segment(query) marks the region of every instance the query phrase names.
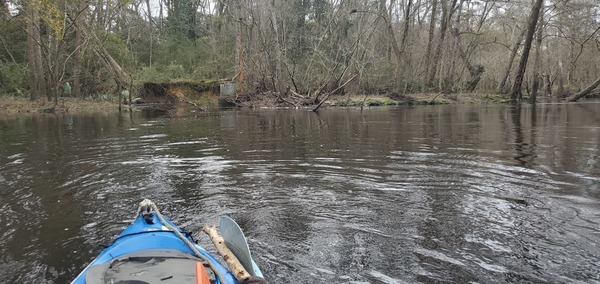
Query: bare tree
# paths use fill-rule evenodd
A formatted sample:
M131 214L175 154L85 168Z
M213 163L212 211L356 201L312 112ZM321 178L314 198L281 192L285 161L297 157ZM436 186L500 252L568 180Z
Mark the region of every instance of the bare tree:
M518 36L516 41L512 47L508 61L507 65L498 85L497 90L500 93L504 93L506 90L506 84L516 56L518 51L525 36L527 29L523 29Z
M399 69L398 74L398 78L404 81L404 88L403 92L407 92L408 78L404 78L411 74L406 71L410 70L411 60L410 51L406 51L409 49L408 41L411 30L411 22L413 22L413 0L409 0L404 3L403 12L403 23L402 36L400 42L400 55L401 59L399 62L400 64L397 68Z
M537 95L540 83L540 79L541 57L541 48L543 37L542 38L544 26L544 9L543 4L540 11L539 24L537 28L536 40L535 57L533 73L533 78L531 95L529 100L532 104L536 103Z
M271 0L270 5L271 22L271 26L273 30L274 36L275 63L274 77L273 82L275 92L281 94L284 89L284 85L282 73L283 58L282 57L282 48L280 42L280 37L275 4L275 0Z
M470 60L469 56L466 51L461 42L461 35L459 30L460 24L461 15L460 10L462 9L464 0L462 0L458 6L459 11L456 18L455 25L451 30L452 33L455 39L459 55L469 72L470 77L465 86L465 90L468 92L472 92L474 90L481 79L481 77L485 69L482 65L473 65Z
M428 36L428 40L426 49L424 57L424 71L423 90L429 85L429 78L428 74L430 73L431 65L431 55L433 44L436 22L437 6L438 3L437 0L433 0L432 4L430 21L429 25Z
M511 94L511 101L516 102L521 100L522 94L521 90L523 79L525 72L529 54L531 47L536 26L538 21L539 13L543 4L543 0L536 0L529 16L527 33L524 47L523 52Z
M442 1L441 5L442 9L442 14L441 23L439 31L439 40L438 40L429 72L427 76L429 85L433 85L436 74L438 70L438 65L440 61L447 31L449 24L453 14L456 10L457 0L453 0L449 1ZM450 3L450 6L447 4Z
M388 33L389 33L387 37L390 41L392 46L396 61L396 81L398 82L402 80L401 75L403 55L403 48L397 43L396 36L389 10L387 6L387 1L380 1L379 4L381 12L382 17L385 21L385 23ZM390 7L394 4L394 0L390 1Z
M84 44L84 31L80 30L84 27L84 18L83 11L87 9L87 7L79 6L75 15L75 20L74 18L76 28L75 43L74 65L73 68L73 96L77 98L82 97L81 90L81 76L83 64L83 60L84 50L83 46Z
M35 7L36 2L35 0L27 3L24 8L27 16L27 26L26 31L28 35L27 39L27 43L30 77L30 90L31 100L35 100L39 97L47 97L49 94L46 87L46 79L44 73L44 68L42 58L41 38L40 31L40 18Z
M148 28L150 39L149 55L148 64L150 66L152 66L153 46L154 42L153 30L154 31L153 27L153 23L152 10L150 4L150 0L145 1L148 20Z

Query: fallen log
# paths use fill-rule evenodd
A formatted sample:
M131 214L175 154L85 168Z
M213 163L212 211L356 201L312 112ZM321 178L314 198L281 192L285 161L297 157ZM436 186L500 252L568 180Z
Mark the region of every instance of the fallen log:
M600 78L597 79L597 80L590 85L585 89L577 94L571 96L567 98L567 100L572 102L576 101L581 98L590 94L595 90L594 89L600 85Z

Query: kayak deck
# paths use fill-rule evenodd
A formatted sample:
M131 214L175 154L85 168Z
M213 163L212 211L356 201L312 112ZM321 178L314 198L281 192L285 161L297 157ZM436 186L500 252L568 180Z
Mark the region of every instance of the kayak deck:
M127 281L127 283L180 283L203 284L211 284L211 280L215 280L215 275L208 273L202 260L185 253L180 252L176 250L145 250L143 251L126 254L109 262L92 266L86 273L85 279L88 284L103 284L112 280L117 279L122 282Z
M186 274L189 279L193 275L195 279L200 268L194 263L201 263L201 259L196 256L194 251L175 233L168 228L169 226L175 228L184 235L183 231L166 218L163 219L169 224L163 224L157 214L141 215L115 239L112 244L100 253L79 275L72 283L76 284L95 283L88 279L94 279L100 275L116 275L108 270L120 259L133 259L138 258L145 253L147 258L152 251L153 266L145 269L139 262L137 266L140 276L150 276L148 271L160 269L155 263L166 263L156 259L168 258L169 253L179 253L181 263L186 262L181 256L192 259L192 268ZM212 264L208 270L215 270L213 273L222 277L214 277L215 283L223 283L221 279L226 283L238 283L232 273L212 255L201 247L194 244L201 257ZM178 278L168 273L158 276L162 283L181 283L182 278ZM186 236L189 242L194 242L190 236ZM136 281L144 281L142 277ZM104 272L98 273L102 268ZM175 270L169 273L174 274ZM171 263L168 267L172 267Z

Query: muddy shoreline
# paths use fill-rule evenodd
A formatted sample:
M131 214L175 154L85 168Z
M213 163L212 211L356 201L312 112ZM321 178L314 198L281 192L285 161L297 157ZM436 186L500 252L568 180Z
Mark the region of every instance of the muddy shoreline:
M104 112L118 112L118 103L105 101L100 101L84 99L66 98L60 98L57 105L54 108L54 103L46 100L38 100L32 101L26 98L14 97L0 97L0 117L26 115L62 113L80 114Z

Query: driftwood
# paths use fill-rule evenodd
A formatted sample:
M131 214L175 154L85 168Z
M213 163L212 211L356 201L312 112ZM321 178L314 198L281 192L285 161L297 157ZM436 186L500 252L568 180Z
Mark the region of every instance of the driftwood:
M199 110L201 111L205 111L205 109L204 109L200 106L194 102L183 98L181 100L186 103L191 105L195 107Z
M365 96L362 102L360 108L361 108L361 112L362 111L366 101L368 97L368 94L365 94Z
M572 102L576 101L581 98L591 93L592 93L593 90L600 85L600 78L598 78L595 82L588 86L587 88L580 92L567 98L567 100Z
M231 270L238 281L243 282L249 280L251 276L242 265L237 258L225 244L223 237L219 233L215 225L204 225L203 230L210 238L219 253L223 258Z
M298 93L292 90L290 90L291 94L301 99L305 100L310 99L309 96L305 96Z
M338 91L343 88L355 78L358 76L356 75L353 76L341 85L339 86L334 90L328 93L319 103L313 110L313 112L316 112L321 106L329 97L332 94Z
M279 94L275 94L276 97L281 100L295 107L296 108L298 108L298 104L297 104L294 102L290 100L286 99L282 96Z

